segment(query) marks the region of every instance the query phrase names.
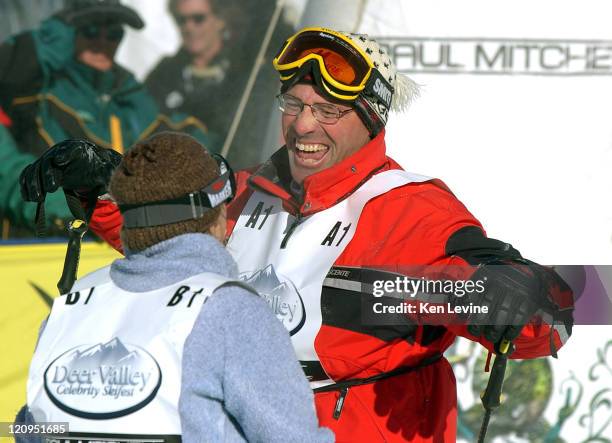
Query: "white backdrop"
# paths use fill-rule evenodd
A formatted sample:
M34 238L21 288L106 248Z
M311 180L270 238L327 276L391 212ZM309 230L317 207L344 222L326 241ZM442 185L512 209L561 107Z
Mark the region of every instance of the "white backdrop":
M490 236L510 242L527 257L545 264L612 264L612 73L610 51L599 53L606 58L598 61L604 75L471 75L440 72L410 74L422 87L422 95L406 115L392 115L388 127L389 153L409 170L442 178L483 224ZM605 1L526 1L455 0L415 1L369 0L359 31L383 37L399 36L442 39L454 54L456 64L470 61L459 38L495 38L511 47L519 39L555 40L554 44L569 46L577 57L587 45L571 44L567 40L607 40L607 47L612 46L612 3ZM612 337L612 327L579 326L553 366L556 391L545 416L553 424L565 399L559 390L560 382L573 373L586 383L590 366L596 359L596 350ZM579 442L587 435L574 416L564 427L562 435L569 442ZM588 412L587 402L602 385L585 383L585 395L576 415ZM460 401L467 407L474 400L467 382L459 390ZM430 45L425 48L426 61L437 60L439 46ZM524 71L525 61L517 50L512 71ZM531 67L539 63L532 52ZM612 430L609 426L606 436L612 439ZM612 376L602 380L611 385ZM612 295L612 284L608 283L608 292Z
M606 60L599 63L606 75L553 76L549 75L474 75L445 73L441 66L436 73L412 73L412 77L423 86L422 95L407 115L393 115L389 122L388 137L391 155L408 169L442 178L483 223L489 235L510 242L526 256L545 264L612 264L612 124L612 72L608 51ZM612 14L612 4L602 1L448 1L406 2L371 0L368 4L360 30L373 35L436 38L447 43L449 53L463 50L464 45L457 38L496 38L510 46L518 44L515 39L552 39L555 44L570 46L577 56L585 46L563 42L571 39L612 41L612 29L607 18ZM556 390L545 416L553 424L565 398L559 390L561 382L574 372L580 380L588 381L588 370L596 358L596 350L612 337L610 326L596 327L579 326L553 366ZM565 425L562 435L569 441L581 441L587 434L575 418ZM587 401L601 386L585 383L585 396L577 415L588 412ZM461 386L459 397L465 407L474 401L467 382ZM437 60L439 45L425 46L426 61ZM517 52L514 71L525 71L525 60ZM469 56L456 52L454 63L469 62ZM408 65L415 72L421 67Z
M408 115L392 117L389 127L390 151L405 167L443 178L485 225L490 236L502 238L516 245L526 255L548 264L612 264L612 124L612 69L607 69L607 76L572 76L413 74L413 78L423 85L423 94ZM406 2L371 0L364 18L362 30L371 34L428 37L491 37L511 39L603 39L612 45L612 28L608 19L612 13L612 3L604 1L446 1ZM394 5L404 5L391 15Z
M132 7L137 10L145 22L145 28L137 32L128 26L126 34L117 54L117 62L129 68L141 81L162 56L172 54L180 47L180 36L173 20L167 12L167 0L124 0L123 3Z

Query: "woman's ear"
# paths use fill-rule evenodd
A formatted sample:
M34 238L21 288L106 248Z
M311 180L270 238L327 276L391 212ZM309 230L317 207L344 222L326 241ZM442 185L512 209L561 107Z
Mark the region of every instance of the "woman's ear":
M227 226L226 219L227 213L225 203L220 208L219 214L216 219L212 224L209 229L209 233L223 244L225 240Z

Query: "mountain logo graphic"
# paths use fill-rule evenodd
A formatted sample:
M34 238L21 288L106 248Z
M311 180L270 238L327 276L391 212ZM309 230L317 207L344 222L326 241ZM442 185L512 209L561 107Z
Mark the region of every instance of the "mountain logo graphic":
M274 266L271 264L262 269L252 272L243 273L239 276L241 280L256 289L259 293L270 305L277 318L280 320L291 335L296 334L304 325L306 318L306 314L304 304L299 292L291 280L275 272Z
M106 343L81 345L68 350L55 359L47 368L44 375L44 384L47 395L57 407L74 416L90 419L107 419L120 417L139 410L152 401L161 386L162 376L159 365L152 355L139 346L124 343L116 337Z

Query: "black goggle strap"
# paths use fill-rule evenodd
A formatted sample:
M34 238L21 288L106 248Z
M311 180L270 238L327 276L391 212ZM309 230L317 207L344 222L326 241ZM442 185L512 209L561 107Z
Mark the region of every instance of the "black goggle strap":
M123 227L128 228L139 228L152 227L201 218L207 211L232 200L236 191L236 184L234 174L228 163L221 155L212 154L219 166L220 172L219 177L202 189L177 198L135 205L119 205L124 220Z

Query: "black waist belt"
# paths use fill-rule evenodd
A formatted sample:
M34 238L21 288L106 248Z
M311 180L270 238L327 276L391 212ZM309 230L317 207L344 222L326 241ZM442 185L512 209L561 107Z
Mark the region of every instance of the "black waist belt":
M354 386L369 384L385 379L399 375L409 373L437 362L442 356L441 354L435 354L422 360L418 365L412 366L403 366L390 371L381 373L367 378L358 378L345 380L321 387L313 389L314 394L315 393L334 391L345 389Z
M314 394L318 393L334 391L340 391L333 413L333 418L337 420L339 419L349 387L358 386L372 383L392 377L412 372L437 362L443 356L440 354L435 354L422 360L418 365L412 366L405 366L397 368L391 371L385 372L366 378L358 378L345 380L321 387L313 389Z

